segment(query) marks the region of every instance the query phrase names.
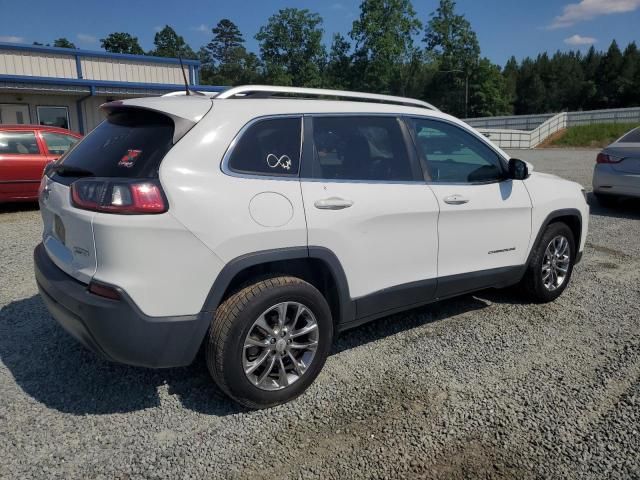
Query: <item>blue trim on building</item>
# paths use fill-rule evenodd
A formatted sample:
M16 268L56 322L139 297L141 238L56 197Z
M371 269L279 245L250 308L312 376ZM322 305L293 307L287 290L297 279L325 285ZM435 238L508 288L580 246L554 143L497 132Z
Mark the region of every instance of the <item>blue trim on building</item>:
M77 78L79 79L83 79L83 74L82 69L81 60L79 56L75 56L76 69L77 73Z
M109 88L136 88L149 90L170 91L175 91L184 89L184 84L168 84L146 83L110 81L79 79L72 79L49 77L27 76L6 75L0 74L0 81L25 83L54 85L63 86L76 86L89 87L94 95L95 89L100 87ZM222 91L228 88L223 86L197 85L189 85L192 89L201 91L216 92Z
M160 63L179 64L180 60L176 58L159 57L143 55L119 54L99 51L95 51L80 49L73 49L54 47L19 44L0 42L0 50L13 50L27 52L34 52L81 57L98 57L149 63ZM192 65L197 66L201 64L198 60L182 59L183 65Z

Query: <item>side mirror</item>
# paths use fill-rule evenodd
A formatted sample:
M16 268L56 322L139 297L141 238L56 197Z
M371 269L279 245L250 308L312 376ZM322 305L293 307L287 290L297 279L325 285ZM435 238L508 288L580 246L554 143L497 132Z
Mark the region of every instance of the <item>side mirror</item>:
M529 177L529 171L527 163L519 159L511 158L508 163L509 178L516 180L523 180Z

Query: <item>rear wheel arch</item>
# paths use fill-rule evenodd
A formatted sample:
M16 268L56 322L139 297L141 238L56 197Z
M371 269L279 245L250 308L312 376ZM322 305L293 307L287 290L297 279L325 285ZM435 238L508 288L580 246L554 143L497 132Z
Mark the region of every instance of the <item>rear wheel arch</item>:
M203 312L214 312L223 301L234 293L248 284L272 276L278 276L287 275L297 277L309 283L319 290L325 297L331 309L334 325L352 320L354 316L354 310L345 273L338 259L332 251L322 247L291 247L257 252L241 256L227 263L216 279L204 304Z

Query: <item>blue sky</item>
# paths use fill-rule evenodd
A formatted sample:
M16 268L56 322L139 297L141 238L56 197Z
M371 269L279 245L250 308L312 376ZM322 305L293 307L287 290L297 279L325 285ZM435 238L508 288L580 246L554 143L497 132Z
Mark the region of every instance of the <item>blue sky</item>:
M32 0L21 5L28 5L27 13L16 0L0 0L0 40L19 43L52 42L56 37L65 36L82 49L99 49L99 39L113 31L125 31L137 36L144 50L151 48L155 31L166 24L172 25L196 50L211 39L211 28L219 20L226 17L238 24L247 41L246 46L256 52L257 44L253 37L270 15L285 7L307 8L320 14L324 20L325 40L329 42L333 32L348 33L354 19L358 16L360 0L332 0L322 1L300 0L252 0L220 1L192 0L185 2L162 0L110 0L104 1ZM478 35L483 55L502 66L512 54L518 59L541 52L572 49L587 49L593 42L598 49L606 49L614 37L621 45L640 40L640 0L517 0L458 0L457 7L470 21ZM421 21L425 23L438 4L438 0L412 0Z

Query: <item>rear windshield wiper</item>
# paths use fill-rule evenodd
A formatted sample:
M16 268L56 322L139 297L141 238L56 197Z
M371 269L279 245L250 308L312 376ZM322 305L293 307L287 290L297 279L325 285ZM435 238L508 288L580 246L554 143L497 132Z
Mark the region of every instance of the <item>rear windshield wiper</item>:
M55 165L46 173L51 174L55 173L61 176L85 177L96 176L92 171L79 167L69 166L62 164L58 164L60 165Z

